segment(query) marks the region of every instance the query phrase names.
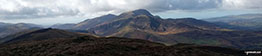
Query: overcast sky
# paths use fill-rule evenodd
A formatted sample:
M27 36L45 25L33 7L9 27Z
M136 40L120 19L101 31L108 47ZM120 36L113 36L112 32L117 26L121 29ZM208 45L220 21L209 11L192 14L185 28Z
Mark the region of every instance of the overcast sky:
M107 14L115 14L117 15L123 12L129 11L137 9L146 9L153 13L154 15L158 15L164 18L173 18L192 17L202 19L200 18L219 17L217 16L234 15L252 13L262 13L262 0L0 0L0 22L17 23L21 22L30 23L40 24L45 25L49 25L59 23L74 23L82 21L86 19L88 19L96 17Z

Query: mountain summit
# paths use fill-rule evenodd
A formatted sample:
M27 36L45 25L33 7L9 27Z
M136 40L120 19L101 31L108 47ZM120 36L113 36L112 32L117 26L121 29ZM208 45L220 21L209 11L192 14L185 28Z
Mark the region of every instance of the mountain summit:
M227 39L231 38L234 39L229 35L232 34L237 34L234 36L240 37L244 37L240 35L237 35L240 33L232 32L226 32L227 34L221 34L225 32L220 32L221 31L230 31L230 29L225 29L220 27L215 24L200 20L193 18L184 18L166 19L162 19L162 18L157 16L153 16L151 13L146 10L142 9L138 9L140 10L136 10L124 13L121 14L116 16L112 15L110 17L104 16L98 17L93 19L89 19L80 23L76 24L73 29L82 30L88 31L88 32L99 36L110 37L114 36L119 37L124 37L140 39L148 40L156 42L167 43L165 44L184 43L188 43L212 45L217 45L232 46L231 42L223 38L227 38ZM221 36L222 37L212 38L210 37L215 37L217 36ZM253 35L255 36L253 37L261 37L259 36Z
M111 15L113 14L106 15L92 19L88 19L84 21L77 24L70 24L68 25L72 26L72 30L77 30L82 31L85 33L89 32L87 33L93 34L97 36L108 37L120 37L131 38L148 40L152 41L157 42L168 44L184 43L188 43L204 45L223 46L227 47L229 46L235 48L244 49L249 48L249 50L256 49L262 49L260 44L262 44L257 42L262 42L262 32L237 31L226 29L216 25L216 24L200 20L193 18L188 18L162 19L162 18L158 16L153 16L149 11L142 9L138 9L140 10L136 10L120 14L121 15ZM63 30L49 29L44 29L31 33L27 33L20 35L14 35L13 39L8 39L4 41L6 44L6 41L10 43L10 42L14 42L26 40L43 40L53 38L58 38L62 37L65 38L77 37L81 35L82 33L80 35L75 33L62 31Z
M148 11L144 9L139 9L137 10L131 11L123 13L117 16L111 14L102 16L101 17L97 17L93 19L89 19L79 23L74 26L73 29L82 30L86 30L93 33L94 34L102 36L111 36L126 37L144 39L156 41L164 40L162 39L158 39L164 37L159 35L167 35L185 32L199 30L214 30L221 29L214 24L207 22L199 20L192 18L173 19L163 19L158 16L154 16ZM201 22L202 23L197 23L197 22Z
M123 13L118 16L123 17L129 17L141 15L151 16L149 17L153 16L150 12L144 9L140 9L136 10L128 12Z
M137 9L139 10L132 11L132 12L134 16L141 15L153 16L150 12L144 9Z

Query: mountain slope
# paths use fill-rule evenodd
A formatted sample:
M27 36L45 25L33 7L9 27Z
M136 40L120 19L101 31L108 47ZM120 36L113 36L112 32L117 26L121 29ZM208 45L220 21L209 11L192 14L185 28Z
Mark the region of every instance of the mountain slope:
M92 19L89 19L79 23L73 27L73 29L84 30L86 30L93 27L98 26L96 25L101 24L112 21L112 19L116 17L115 15L109 14L107 15L106 15Z
M189 43L203 45L221 46L238 48L241 49L252 49L250 50L262 49L261 46L260 42L261 42L260 38L262 37L262 33L242 31L237 31L229 29L222 27L219 25L201 20L196 19L192 18L187 18L167 19L162 19L162 18L158 16L153 16L149 11L142 9L138 9L140 10L136 10L123 13L119 15L106 20L103 20L99 17L95 19L89 19L85 21L84 21L80 23L85 23L96 22L97 19L99 23L93 24L93 26L87 27L90 24L79 24L83 26L79 26L77 27L82 27L82 30L89 32L87 33L92 33L99 36L112 37L112 36L130 38L141 39L148 40L156 42L163 43L170 45L178 43ZM251 40L254 39L254 41Z
M228 16L221 17L217 17L215 18L203 19L210 22L214 22L221 25L222 26L229 28L243 30L261 30L262 28L262 14L244 14L240 15Z
M124 13L117 16L115 20L111 22L103 24L98 25L100 26L94 27L89 29L89 31L92 31L97 34L100 35L104 36L108 36L118 32L123 32L127 30L135 30L140 31L157 34L172 34L189 31L196 30L210 30L223 29L216 26L216 25L211 23L199 20L193 19L193 18L175 19L161 19L161 18L156 16L152 16L148 11L141 9L133 11ZM114 35L118 35L120 34L116 34Z
M69 38L81 36L83 36L86 34L75 33L62 30L47 28L49 29L43 29L30 31L18 33L16 34L10 35L2 39L0 39L1 43L7 43L16 42L30 40L42 40L56 38Z
M156 16L152 16L148 11L140 9L141 10L137 10L129 12L123 13L116 17L116 20L113 21L109 23L104 24L100 24L99 26L92 28L91 27L88 31L97 35L101 36L105 36L109 37L110 36L125 37L132 38L149 40L157 42L170 43L178 43L177 41L171 40L167 38L165 38L169 35L176 34L185 32L196 31L210 30L211 31L224 31L224 29L219 27L215 24L200 20L198 20L193 18L189 18L171 19L161 19L160 17ZM144 11L146 12L139 13L136 11L142 12L140 11ZM136 14L138 15L133 15Z
M6 23L0 23L0 38L3 38L9 35L17 33L23 31L34 29L39 29L43 27L38 25L33 24L23 23L12 24Z
M260 50L262 49L261 46L262 43L261 43L262 32L245 31L190 31L192 32L187 32L171 35L164 36L167 38L167 39L175 41L182 43L191 43L203 45L203 44L206 45L220 46L236 48L246 50Z
M50 26L50 28L65 29L71 29L77 24L57 24Z
M25 41L13 44L3 45L0 46L0 55L3 56L35 56L33 55L42 56L72 56L70 55L77 56L81 56L85 55L90 56L243 56L245 55L241 51L233 49L218 47L206 46L188 45L184 45L182 44L170 46L166 46L162 44L151 42L149 41L136 39L120 38L111 37L107 38L101 38L90 36L87 36L83 37L65 38L55 39L51 39L36 41ZM217 49L219 50L214 50Z
M139 15L134 16L133 13L128 12L121 14L116 19L118 20L115 20L109 23L103 24L100 25L93 28L88 29L88 31L99 36L105 36L109 37L111 36L124 37L131 38L148 40L156 42L164 43L170 45L170 44L181 43L190 43L202 45L222 46L242 49L246 49L253 50L262 49L262 48L260 48L262 33L253 32L241 31L236 31L229 29L223 28L216 24L207 22L205 21L199 20L192 18L188 18L168 19L161 19L160 17L156 16L151 16L151 14L145 13L144 14L140 13ZM124 15L129 15L127 16L122 16Z
M12 24L6 23L4 23L0 22L0 28L10 25Z

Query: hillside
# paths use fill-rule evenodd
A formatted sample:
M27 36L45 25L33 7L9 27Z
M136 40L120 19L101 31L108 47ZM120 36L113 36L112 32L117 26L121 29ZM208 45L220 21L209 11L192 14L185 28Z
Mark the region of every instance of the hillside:
M47 28L49 29L44 29L34 30L26 31L10 35L4 38L0 39L1 43L5 44L8 43L23 41L32 40L38 41L39 40L43 40L55 38L69 38L81 36L85 36L87 34L83 34L71 32L66 31L57 29Z
M174 56L244 56L245 54L241 51L234 49L210 46L205 46L189 45L181 44L170 46L165 46L165 45L144 40L137 39L119 38L114 37L102 38L91 36L84 36L80 37L64 38L60 38L41 40L31 40L8 44L4 45L0 45L0 55L3 56L54 56L66 56L70 55L77 56L81 56L85 55L90 56L124 56Z
M211 23L199 20L197 20L193 18L172 19L163 19L157 16L153 16L152 14L145 10L141 9L133 11L132 11L120 14L119 16L115 17L115 19L110 21L105 22L101 24L97 24L96 27L90 28L87 30L93 32L98 35L105 36L123 35L123 34L134 31L138 31L154 34L164 35L165 34L172 34L184 32L196 30L221 30L223 29L216 26L216 25Z
M244 14L240 15L236 15L230 16L218 17L206 19L203 19L206 21L213 22L218 24L224 27L231 28L231 29L244 30L261 30L262 28L262 14Z
M43 28L41 26L33 24L23 23L12 24L6 23L0 23L0 39L12 34L13 34L24 31L38 29Z
M225 34L221 34L220 31L230 31L230 29L228 29L220 28L218 25L204 21L195 19L193 18L188 18L168 19L161 19L160 17L156 16L152 16L149 12L147 13L138 13L141 15L129 16L129 14L135 14L136 10L134 11L133 11L121 14L120 15L119 17L125 17L123 18L117 18L119 19L111 22L112 23L103 24L93 28L90 28L88 31L99 36L104 36L108 37L112 36L123 37L131 38L148 40L156 42L164 43L170 45L178 43L190 43L204 45L224 46L233 46L231 40L223 39L226 38L231 38L231 36L222 36ZM211 36L203 34L200 34L198 32L194 32L195 31L203 32L206 31L211 31L215 33L221 37L224 37L222 38L216 38L216 36ZM193 36L189 35L189 37L187 32L192 32L194 33L189 33L192 34L199 34L198 36ZM237 35L235 35L239 37L241 36ZM146 10L141 10L144 11ZM218 43L220 44L215 44Z
M222 46L227 47L236 48L244 50L262 50L261 46L262 32L256 31L258 32L248 31L190 31L192 32L187 32L175 34L172 34L164 36L167 40L171 40L171 41L175 42L175 41L179 43L192 43L201 45L205 45ZM168 43L173 43L171 42L165 42Z
M158 16L153 16L149 11L142 9L138 9L140 10L136 10L123 13L119 15L111 15L111 14L99 17L93 19L89 19L80 23L76 24L77 27L81 28L83 32L86 32L91 33L98 36L111 37L121 37L137 39L149 40L155 42L163 43L169 45L175 44L178 43L189 43L203 45L219 46L237 48L247 50L253 50L262 49L260 44L262 35L262 33L259 33L251 31L236 31L234 28L233 30L223 26L205 21L196 19L194 18L179 18L171 19L173 18L166 19L162 19L162 18ZM78 29L72 28L72 30L80 30Z

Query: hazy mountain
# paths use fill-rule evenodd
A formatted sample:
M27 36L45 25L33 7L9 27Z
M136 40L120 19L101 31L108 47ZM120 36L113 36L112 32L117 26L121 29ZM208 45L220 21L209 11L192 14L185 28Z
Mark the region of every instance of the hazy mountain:
M153 15L148 11L144 9L140 9L136 10L127 12L125 12L119 15L118 18L127 18L136 16L143 15L151 17L153 17Z
M121 38L111 37L105 38L101 37L87 36L80 36L76 34L78 33L74 33L77 35L74 35L71 33L65 31L53 29L44 29L42 30L38 30L29 34L21 35L24 37L22 38L16 38L16 40L22 40L19 42L11 43L3 45L0 45L0 55L3 56L35 56L33 55L42 56L60 56L58 55L66 56L70 55L77 56L81 56L85 55L90 56L241 56L245 55L243 52L235 49L226 48L210 46L201 46L185 44L179 44L171 46L165 46L164 44L156 43L144 40L136 39ZM58 34L58 32L61 33L65 33L63 34ZM79 36L80 37L73 37L75 36ZM33 37L28 37L28 36L32 36ZM42 39L40 40L37 39Z
M261 30L262 28L262 14L243 14L241 15L236 15L230 16L218 17L206 19L203 19L210 22L214 22L222 26L233 29L246 30Z
M81 36L87 35L85 34L77 33L65 31L63 30L61 30L49 28L47 29L31 30L17 33L15 34L10 35L4 38L0 39L1 43L6 43L15 42L22 41L33 40L37 41L42 40L56 38L69 38Z
M0 38L2 38L8 35L17 33L23 31L33 29L38 29L43 27L38 25L33 24L23 23L12 24L6 23L0 23Z
M10 25L12 24L6 23L4 23L0 22L0 28L3 27Z
M50 28L65 29L71 29L77 24L54 24L56 25L52 25Z
M10 25L12 24L4 23L0 22L0 36L3 36L8 35L2 32L5 32L5 27ZM3 37L1 37L1 38L2 38Z

